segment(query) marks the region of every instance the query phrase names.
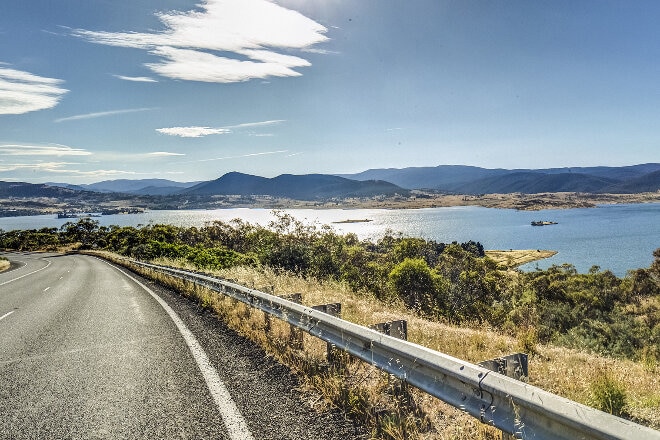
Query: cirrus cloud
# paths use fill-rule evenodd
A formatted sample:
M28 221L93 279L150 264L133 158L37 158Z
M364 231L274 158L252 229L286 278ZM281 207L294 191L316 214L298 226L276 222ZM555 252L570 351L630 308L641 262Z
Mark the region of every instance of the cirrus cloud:
M55 144L41 145L11 144L0 144L0 155L13 156L53 156L57 157L66 156L88 156L93 153L83 149L73 148L68 146Z
M159 82L155 79L150 77L132 77L120 75L112 75L116 78L127 81L134 82L143 82L152 83Z
M231 133L235 129L239 129L270 126L286 122L283 120L267 120L269 121L252 122L215 128L202 126L173 127L156 129L157 132L168 135L189 138L195 138L218 134L226 134Z
M68 91L60 87L62 80L38 76L30 73L4 67L0 67L0 115L5 114L22 114L34 111L43 110L55 107Z
M146 153L147 158L148 157L170 157L185 156L185 154L183 153L166 152L162 151L157 151L159 152L154 152Z
M221 83L239 82L257 78L298 76L302 74L292 69L311 65L306 59L287 53L293 51L310 51L314 45L327 41L327 28L297 12L267 0L205 0L197 10L184 12L165 12L156 14L165 27L163 31L150 33L128 32L103 32L79 29L72 31L74 35L99 44L142 49L158 57L160 61L146 64L152 71L162 76L174 79Z
M155 130L161 133L172 136L177 136L187 138L194 138L206 136L214 134L224 134L229 133L232 131L224 128L220 128L200 127L192 126L190 127L180 127L160 128Z

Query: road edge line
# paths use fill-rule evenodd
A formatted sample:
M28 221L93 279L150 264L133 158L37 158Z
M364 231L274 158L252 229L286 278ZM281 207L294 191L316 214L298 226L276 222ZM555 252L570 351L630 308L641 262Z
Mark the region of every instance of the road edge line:
M52 261L47 261L47 265L39 269L10 280L0 283L0 286L2 286L23 278L33 274L41 271L47 268L51 265Z
M101 260L115 269L134 282L152 296L168 314L181 334L196 362L219 411L229 435L232 440L254 440L245 420L237 407L224 383L220 378L201 345L190 330L176 313L166 302L150 289L138 280L121 269L104 260Z

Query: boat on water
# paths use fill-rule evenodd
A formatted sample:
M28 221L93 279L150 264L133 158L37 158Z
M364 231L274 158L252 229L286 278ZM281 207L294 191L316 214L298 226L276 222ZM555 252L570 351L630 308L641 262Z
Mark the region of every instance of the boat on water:
M557 222L549 221L532 221L531 224L533 226L540 226L553 225L558 224Z
M69 212L60 212L57 214L57 218L60 219L77 218L78 216L78 214Z
M101 217L102 213L79 213L69 212L63 211L65 212L60 212L57 214L57 218L60 219L73 219L78 218L97 217Z
M360 223L370 222L373 220L369 219L346 219L348 220L336 221L335 221L331 223L337 224L341 224Z

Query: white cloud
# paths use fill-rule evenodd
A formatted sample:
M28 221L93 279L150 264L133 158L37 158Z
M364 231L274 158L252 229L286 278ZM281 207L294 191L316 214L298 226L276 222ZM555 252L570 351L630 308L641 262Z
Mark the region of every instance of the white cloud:
M232 132L228 129L223 128L219 128L201 127L192 126L190 127L180 127L160 128L155 130L161 133L173 136L177 136L187 138L194 138L206 136L214 134L224 134Z
M42 77L25 72L8 68L0 67L0 115L5 114L21 114L55 107L68 91L58 86L64 81L57 79Z
M62 167L68 165L72 165L75 163L63 162L40 162L36 163L18 163L4 164L0 165L0 172L20 171L24 170L46 172L54 172L52 173L62 172Z
M255 153L250 153L242 155L232 156L221 157L208 159L202 159L193 162L204 162L224 160L243 158L254 157L268 155L280 154L287 153L289 150L278 150L276 151L263 152Z
M232 133L232 130L237 129L257 127L270 126L286 122L283 120L269 120L267 121L253 122L227 126L214 128L210 127L195 126L183 127L172 127L155 129L160 133L173 136L178 136L188 138L194 138L217 134L225 134Z
M59 157L64 156L88 156L92 154L91 152L81 149L73 148L62 145L35 145L13 144L0 144L0 155L15 156L55 156Z
M165 157L180 156L184 156L186 155L182 153L166 152L153 152L145 154L149 157Z
M256 78L264 78L272 76L283 77L301 76L302 75L283 64L237 60L232 58L217 56L210 53L193 50L168 47L161 47L151 52L164 59L159 63L150 63L145 65L158 74L166 77L183 80L204 82L225 83L241 82Z
M118 75L112 75L115 77L122 80L134 82L147 82L154 83L158 82L156 79L148 77L133 77Z
M20 171L25 171L56 174L61 176L64 175L79 177L91 177L93 178L115 176L130 176L144 174L132 171L99 169L84 171L83 170L67 168L69 166L76 165L80 165L79 163L65 162L39 162L35 163L24 163L0 164L0 172L6 173Z
M276 125L285 122L285 120L267 120L269 121L265 121L255 122L245 123L229 126L223 127L226 128L241 128L256 127L267 126Z
M81 120L90 119L123 114L148 111L155 110L152 108L137 108L135 109L127 109L98 112L76 115L68 117L60 118L55 120L57 123L76 120Z
M205 0L199 6L200 10L181 12L170 12L156 14L166 28L160 33L123 32L119 33L75 30L73 34L99 44L143 49L159 57L160 62L145 64L159 75L175 79L223 83L246 81L255 78L266 78L272 76L301 76L293 68L310 66L309 61L283 52L311 50L314 45L328 40L325 27L299 13L267 0ZM222 56L211 52L221 52Z

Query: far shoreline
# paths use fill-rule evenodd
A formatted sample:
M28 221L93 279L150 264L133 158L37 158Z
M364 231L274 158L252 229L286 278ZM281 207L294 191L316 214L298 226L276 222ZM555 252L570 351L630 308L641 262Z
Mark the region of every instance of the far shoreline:
M344 209L348 210L367 209L387 209L391 210L478 206L479 207L525 211L539 211L551 209L563 209L594 208L601 205L660 203L660 191L634 194L598 194L569 192L528 194L520 193L469 195L442 194L414 190L411 195L382 196L367 198L350 198L316 201L305 201L265 196L251 196L248 200L240 196L212 196L200 199L182 201L175 197L158 203L150 203L148 199L133 198L129 200L118 198L113 200L80 202L72 203L66 200L40 200L41 207L35 208L36 202L31 198L0 199L0 217L12 217L42 215L56 215L61 212L101 212L111 210L128 211L137 209L145 211L176 210L207 210L240 208L259 209ZM353 218L346 222L355 222Z

